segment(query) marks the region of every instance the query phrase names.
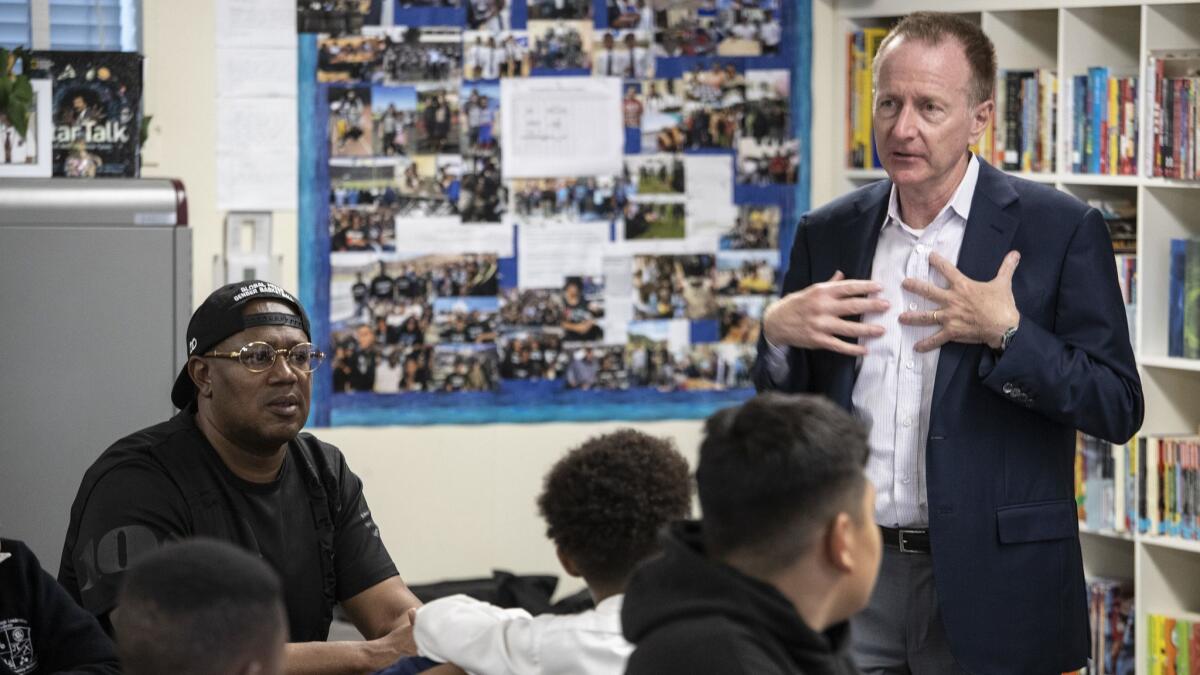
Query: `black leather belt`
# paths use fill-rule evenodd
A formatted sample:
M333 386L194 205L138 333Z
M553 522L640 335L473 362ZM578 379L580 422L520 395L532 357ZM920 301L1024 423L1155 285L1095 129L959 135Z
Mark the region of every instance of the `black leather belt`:
M879 526L882 538L884 544L896 548L905 553L931 553L929 530L921 528L894 528Z

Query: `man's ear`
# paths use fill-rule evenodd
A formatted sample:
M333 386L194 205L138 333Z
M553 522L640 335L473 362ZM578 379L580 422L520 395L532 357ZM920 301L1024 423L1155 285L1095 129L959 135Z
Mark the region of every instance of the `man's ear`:
M197 398L210 398L212 395L212 370L209 362L202 358L194 356L189 358L187 365L188 372L197 390Z
M973 107L971 112L970 135L971 144L978 143L993 117L995 105L993 100L989 99Z
M568 553L567 553L560 547L556 547L556 554L560 563L565 571L571 576L576 577L583 577L578 567Z
M842 572L851 572L854 566L854 561L852 553L852 544L854 533L854 524L850 515L844 512L840 512L829 522L825 538L825 550L826 558L831 566Z

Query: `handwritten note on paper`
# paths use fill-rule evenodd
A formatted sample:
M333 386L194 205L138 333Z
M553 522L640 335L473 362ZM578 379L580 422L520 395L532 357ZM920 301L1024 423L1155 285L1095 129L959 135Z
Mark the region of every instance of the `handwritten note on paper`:
M518 230L518 286L525 288L556 288L561 286L566 276L573 275L598 276L604 273L603 254L604 246L608 239L608 223L557 224L539 225L522 223Z
M216 4L216 39L218 47L246 47L261 48L274 47L295 49L296 39L296 3L291 0L219 0Z
M506 179L528 177L617 175L621 172L624 141L621 111L621 82L619 78L546 77L529 79L506 79L501 81L502 171Z
M685 156L685 181L687 201L687 227L689 236L712 231L724 232L731 228L736 221L737 209L733 202L732 157L717 155L713 156Z

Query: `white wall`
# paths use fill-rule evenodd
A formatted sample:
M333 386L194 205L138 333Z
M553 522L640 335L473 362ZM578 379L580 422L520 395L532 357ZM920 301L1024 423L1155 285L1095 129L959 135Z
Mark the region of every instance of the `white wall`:
M316 429L317 436L340 447L361 479L386 543L402 574L412 583L448 578L488 575L494 567L525 573L561 573L534 504L543 474L562 453L591 436L630 424L485 425L460 427L401 427ZM223 216L216 208L216 133L215 18L212 2L144 1L145 112L153 115L150 139L144 149L143 176L183 178L188 194L189 218L193 233L193 300L196 305L213 289L212 260L222 250ZM284 257L281 283L297 289L297 221L295 211L274 213L273 250ZM636 425L648 433L672 437L687 457L694 457L702 425L697 420ZM565 584L572 591L580 585Z

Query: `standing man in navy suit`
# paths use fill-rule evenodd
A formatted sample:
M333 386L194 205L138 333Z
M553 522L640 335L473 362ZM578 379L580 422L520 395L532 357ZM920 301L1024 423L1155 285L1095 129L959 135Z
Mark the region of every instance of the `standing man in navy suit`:
M1123 443L1139 429L1144 406L1106 225L1097 210L1051 188L1007 176L970 153L994 114L995 48L979 27L954 15L918 12L900 22L883 43L874 64L874 136L888 179L857 190L805 215L798 228L782 296L766 310L755 376L760 389L822 393L849 409L870 428L868 473L877 488L876 518L887 546L871 605L854 621L855 659L865 673L1059 673L1085 665L1089 639L1083 571L1073 496L1074 430Z

